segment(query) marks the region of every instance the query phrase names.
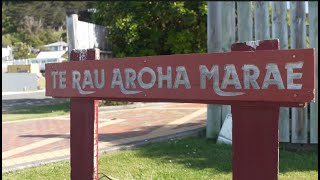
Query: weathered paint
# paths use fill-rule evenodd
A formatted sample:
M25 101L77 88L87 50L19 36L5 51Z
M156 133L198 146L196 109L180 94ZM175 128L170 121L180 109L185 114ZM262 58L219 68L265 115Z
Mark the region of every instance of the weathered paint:
M305 6L305 2L299 1L291 1L290 4L290 35L291 49L300 48L305 48L306 46L306 21ZM307 114L307 107L305 108L292 108L292 125L291 129L292 133L291 139L291 143L308 143L308 121Z
M279 155L278 148L279 141L278 140L279 136L278 136L279 104L275 103L271 106L264 106L266 105L253 106L249 104L233 105L232 106L232 164L233 180L265 180L278 179L278 159ZM279 41L263 41L258 43L238 43L236 46L233 46L232 51L245 50L252 50L252 44L258 45L255 49L259 49L259 44L264 44L265 50L275 49L279 49L279 46L275 46Z
M98 100L88 99L70 98L70 124L71 122L70 130L71 138L70 136L71 166L71 179L91 179L98 180ZM82 61L93 60L100 59L96 55L100 51L96 49L91 49L89 50L83 50L71 51L71 61ZM61 85L61 82L59 86L62 89ZM67 82L65 80L63 83Z
M311 102L310 105L310 143L318 143L318 1L310 1L308 2L309 6L309 31L310 47L315 48L316 52L316 65L315 63L316 70L315 74L316 80L316 89L315 94L316 98L316 102Z
M222 4L222 25L221 23L222 29L222 48L223 52L230 52L230 50L231 44L235 42L235 26L236 28L235 21L235 6L236 2L234 1L223 1ZM229 105L222 105L221 110L221 121L223 125L223 123L227 115L227 114L231 113L231 106Z
M251 8L252 10L252 2L250 1L237 1L237 16L238 20L237 29L237 40L240 42L244 42L249 41L253 39L253 33L252 13Z
M214 1L207 1L208 8L207 23L207 51L208 53L217 52L221 52L223 47L222 34L223 36L222 29L222 9L223 5L222 2ZM221 127L222 117L221 118L222 110L222 106L218 104L208 104L207 107L207 114L206 133L206 137L210 139L216 138L217 137Z
M271 2L272 6L272 38L275 39L279 39L280 45L280 49L288 49L288 31L287 12L287 2L283 1L273 1L275 2Z
M272 6L272 38L276 40L276 38L280 40L280 49L288 49L288 33L287 12L287 2L283 1L274 1L276 2L271 2ZM279 141L282 142L290 142L289 123L289 108L285 107L281 107L280 109L279 130Z
M283 50L221 53L177 55L109 59L108 61L90 61L76 62L54 63L46 65L46 95L56 97L86 98L127 100L140 101L146 101L151 99L155 101L184 102L191 102L225 104L230 104L242 102L253 102L290 103L303 104L314 99L314 49L299 49L295 50ZM159 74L161 78L165 72L159 73L159 68L165 69L172 68L171 77L166 81L162 80L162 85L159 86ZM60 82L59 75L51 76L54 71L66 73L65 81L62 81L63 87L59 86L54 88L54 80ZM134 80L125 76L125 68L129 68L138 76ZM254 67L255 71L259 71L259 77L257 78L253 75L248 75L247 70L248 67ZM102 88L102 75L104 74L105 82ZM131 84L130 89L125 88L127 83ZM74 78L74 74L78 74L79 78ZM258 49L265 43L260 43ZM236 44L231 47L237 47ZM135 87L131 85L134 83Z
M106 27L82 21L79 21L78 15L76 14L72 14L66 18L67 33L69 54L70 56L71 50L76 49L83 49L98 48L102 50L108 49L107 46L106 39L106 34L107 32Z
M221 22L222 40L221 38L222 44L221 43L222 48L222 51L225 52L229 52L230 50L231 44L235 42L235 1L223 1L222 3L222 7L221 14L222 12L221 19L222 17Z
M255 40L268 39L270 38L269 25L269 9L268 7L270 2L268 1L254 1L254 34Z

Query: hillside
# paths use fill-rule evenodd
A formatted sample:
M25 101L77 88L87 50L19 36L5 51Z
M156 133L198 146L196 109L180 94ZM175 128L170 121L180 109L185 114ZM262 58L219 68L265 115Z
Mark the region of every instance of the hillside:
M24 43L28 46L37 48L41 48L43 45L57 41L61 39L66 41L66 16L69 14L75 13L79 15L79 19L81 20L90 22L91 13L87 10L96 6L96 2L92 1L86 2L88 1L2 1L2 43L8 45L14 46L16 43L20 42Z

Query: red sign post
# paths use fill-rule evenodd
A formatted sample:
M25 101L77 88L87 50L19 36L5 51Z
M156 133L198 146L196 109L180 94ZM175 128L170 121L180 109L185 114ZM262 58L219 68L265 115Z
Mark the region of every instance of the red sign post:
M233 117L232 126L232 138L233 142L232 147L233 151L232 156L233 158L232 163L233 178L234 180L257 179L278 179L278 173L279 151L278 153L279 139L278 126L280 106L276 103L269 105L250 106L250 103L246 104L244 103L239 105L232 105L232 113ZM280 50L279 41L270 40L259 42L259 44L239 43L233 44L231 47L231 51L239 51L274 50Z
M71 98L71 175L72 179L79 177L97 178L97 171L94 171L93 157L93 130L97 117L94 100L101 99L128 101L155 102L181 102L215 104L232 104L233 124L233 179L278 179L278 123L280 106L295 107L303 107L315 98L314 92L315 84L315 49L279 50L279 40L269 40L232 44L232 52L220 53L174 55L122 58L115 58L104 61L73 61L77 60L96 60L94 50L80 51L73 50L71 54L71 62L46 64L46 95L63 98ZM82 126L82 135L73 135L72 129L82 123L89 123ZM80 118L82 122L72 123L79 120L75 119ZM77 149L83 154L80 154L72 149ZM81 157L83 161L76 160ZM90 166L85 163L90 161Z
M91 179L98 180L98 100L82 98L71 98L70 101L70 143L71 172L71 179ZM100 54L98 49L89 49L91 50L73 51L70 56L71 61L89 61L96 60L100 59ZM61 77L64 78L64 75Z

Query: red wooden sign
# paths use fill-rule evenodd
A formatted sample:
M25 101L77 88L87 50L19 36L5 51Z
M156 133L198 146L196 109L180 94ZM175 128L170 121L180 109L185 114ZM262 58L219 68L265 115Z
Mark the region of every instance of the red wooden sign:
M273 40L259 41L233 44L231 48L233 52L225 53L197 54L126 58L94 61L86 61L99 59L99 54L95 49L78 51L74 49L71 53L71 62L50 64L46 64L46 95L55 97L70 98L71 136L71 179L98 179L98 111L96 99L139 101L193 102L219 104L231 104L233 119L233 149L233 180L278 179L278 130L279 110L280 106L294 106L301 107L314 99L315 80L315 49L279 50L279 40Z
M314 77L315 49L295 49L289 50L241 51L237 52L202 54L173 55L144 57L118 58L95 61L84 61L46 64L46 96L75 98L82 97L100 99L136 101L152 101L185 102L224 104L233 104L247 102L275 103L285 106L303 106L314 99L315 82Z

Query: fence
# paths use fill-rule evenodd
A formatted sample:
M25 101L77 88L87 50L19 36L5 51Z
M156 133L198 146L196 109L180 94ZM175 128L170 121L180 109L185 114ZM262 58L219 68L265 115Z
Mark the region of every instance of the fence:
M318 50L318 1L311 1L307 3L303 1L279 2L256 1L254 2L230 2L208 2L208 7L214 15L210 15L210 10L208 13L208 52L226 51L230 51L231 42L239 42L268 39L280 39L280 49L315 48L316 50L316 102L310 104L305 108L287 108L283 107L280 109L279 132L280 142L318 144ZM230 106L225 106L219 107L216 105L208 105L208 123L217 125L213 131L219 132L227 113L230 112ZM217 111L221 112L221 114L212 113ZM216 24L221 27L213 26ZM213 121L210 123L210 117ZM288 3L290 6L288 9Z
M2 73L6 73L7 71L7 69L8 65L12 65L13 63L13 61L8 61L2 60Z
M107 38L106 33L107 35L107 31L106 27L86 22L80 21L78 19L78 15L74 14L66 18L68 42L69 48L69 55L72 49L84 49L97 48L101 50L100 53L100 58L102 59L106 59L112 55L112 51L105 51L108 49Z
M45 72L45 64L49 63L53 63L62 62L63 58L30 58L28 59L22 59L14 60L13 63L15 65L20 65L35 64L39 64L39 71L43 72L44 70Z

